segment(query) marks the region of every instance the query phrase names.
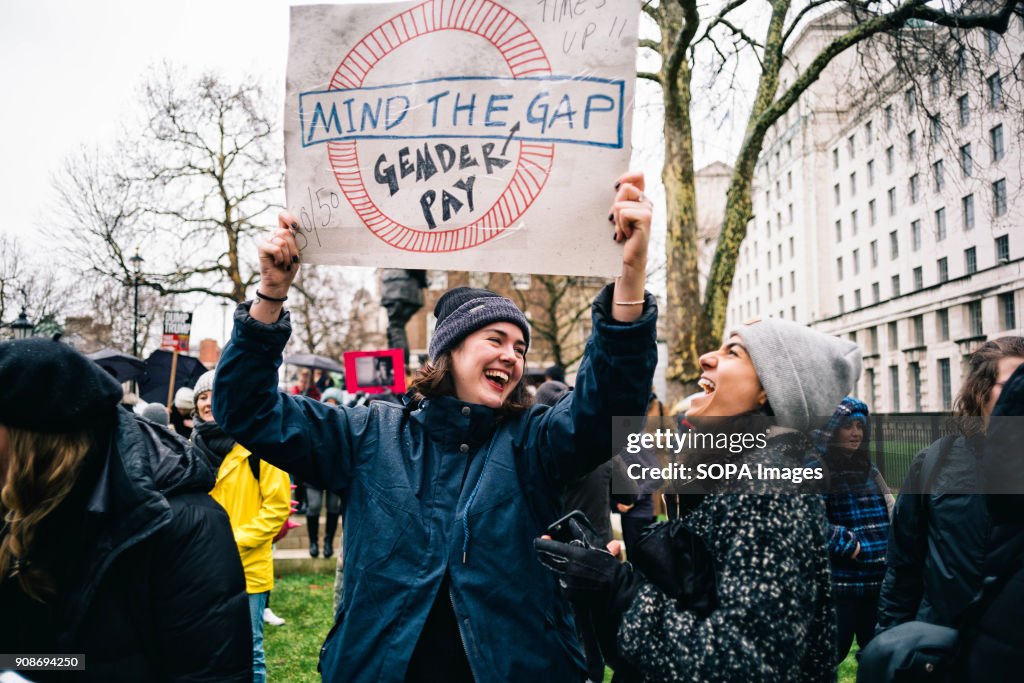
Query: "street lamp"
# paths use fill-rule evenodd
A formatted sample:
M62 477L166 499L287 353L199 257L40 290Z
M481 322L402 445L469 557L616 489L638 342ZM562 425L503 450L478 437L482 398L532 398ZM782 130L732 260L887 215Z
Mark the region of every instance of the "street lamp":
M14 340L21 340L26 339L31 336L34 326L28 319L26 310L23 306L17 319L10 324Z
M135 254L129 259L132 264L133 270L134 303L133 324L133 356L139 357L138 338L139 305L138 296L139 284L140 280L141 266L144 260L136 250Z

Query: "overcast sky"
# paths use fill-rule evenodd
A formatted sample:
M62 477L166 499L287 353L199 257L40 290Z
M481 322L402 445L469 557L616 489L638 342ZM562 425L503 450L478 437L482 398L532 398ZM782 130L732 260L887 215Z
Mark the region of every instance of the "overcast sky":
M24 246L37 252L46 247L37 235L56 198L49 181L66 157L80 147L107 144L136 111L136 90L148 68L165 60L195 71L212 68L234 79L252 73L283 94L288 35L288 0L180 0L174 3L145 0L1 0L0 11L0 195L5 210L0 233L17 233ZM652 149L638 149L633 158L655 181L660 174L658 140L657 104L639 108L633 126L654 133ZM208 334L220 339L219 307L216 328Z

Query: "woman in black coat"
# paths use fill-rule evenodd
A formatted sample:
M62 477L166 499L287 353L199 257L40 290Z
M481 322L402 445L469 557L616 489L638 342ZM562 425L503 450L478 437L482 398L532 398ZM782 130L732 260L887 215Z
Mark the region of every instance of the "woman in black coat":
M213 483L212 472L180 438L118 407L123 390L106 372L65 344L41 339L0 343L0 512L5 520L0 535L0 652L11 654L82 655L84 670L76 673L84 681L251 681L251 639L244 577L226 514L207 494ZM26 671L33 681L67 680L69 672Z

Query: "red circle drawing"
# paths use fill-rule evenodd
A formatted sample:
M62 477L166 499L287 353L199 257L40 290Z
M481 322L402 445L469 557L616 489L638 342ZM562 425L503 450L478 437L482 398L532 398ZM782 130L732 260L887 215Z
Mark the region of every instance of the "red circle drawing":
M551 67L543 48L521 19L492 0L428 0L379 25L360 40L343 59L332 78L329 90L359 88L378 61L398 47L422 36L445 30L463 31L486 39L501 54L513 78L551 74ZM359 165L357 142L353 141L328 142L329 161L340 188L365 225L380 239L398 249L416 252L451 252L473 247L492 239L521 217L537 197L548 179L554 155L554 144L521 143L514 173L495 203L476 221L463 227L445 230L418 230L398 223L386 215L375 203L366 188Z

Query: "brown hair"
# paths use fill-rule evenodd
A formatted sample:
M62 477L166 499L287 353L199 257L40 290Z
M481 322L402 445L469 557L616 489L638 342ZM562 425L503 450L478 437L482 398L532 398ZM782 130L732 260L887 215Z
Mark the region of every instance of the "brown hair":
M92 443L89 433L49 434L9 428L9 449L6 475L0 490L0 508L9 531L0 543L0 583L9 578L16 578L23 592L32 599L41 602L55 590L49 576L29 562L37 525L60 505L71 490Z
M970 357L968 373L954 403L953 421L959 431L966 436L979 434L983 431L982 410L997 380L999 363L1002 359L1014 357L1024 359L1024 337L1016 336L1009 336L986 342Z
M417 407L423 399L445 396L455 396L455 388L452 363L451 351L446 351L438 358L424 364L418 371L411 384L413 406ZM504 415L513 415L524 411L532 405L532 399L527 391L522 377L498 411Z

